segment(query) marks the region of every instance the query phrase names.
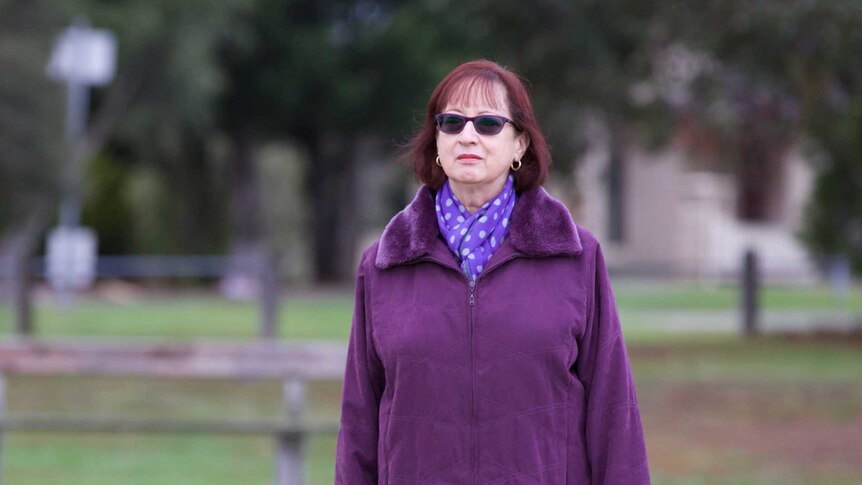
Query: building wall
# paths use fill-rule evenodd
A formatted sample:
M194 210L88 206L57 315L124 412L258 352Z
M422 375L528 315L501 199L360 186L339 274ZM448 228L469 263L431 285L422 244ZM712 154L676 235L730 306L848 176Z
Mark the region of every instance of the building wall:
M575 211L579 223L596 234L606 251L609 265L624 272L655 275L672 275L708 279L732 279L738 275L745 250L750 247L758 251L765 278L811 282L819 277L804 248L794 235L801 223L803 209L813 185L813 172L796 150L791 149L781 175L780 208L774 220L766 223L746 223L735 218L736 189L734 175L693 169L680 150L668 149L658 152L648 152L636 148L629 151L624 170L624 240L620 242L609 241L607 228L608 208L607 172L609 151L599 143L583 159L576 173L582 200Z

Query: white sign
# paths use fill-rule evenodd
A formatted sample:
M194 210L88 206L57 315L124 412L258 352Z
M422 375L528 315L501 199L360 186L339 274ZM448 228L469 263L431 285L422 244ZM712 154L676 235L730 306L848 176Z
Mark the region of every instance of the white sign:
M80 83L87 85L104 85L110 82L114 76L115 70L117 45L115 36L109 31L73 25L60 34L55 43L47 69L47 74L57 80Z
M95 279L97 255L97 236L93 230L83 227L65 227L61 226L54 229L49 233L47 243L47 275L52 287L59 290L82 289L89 287Z

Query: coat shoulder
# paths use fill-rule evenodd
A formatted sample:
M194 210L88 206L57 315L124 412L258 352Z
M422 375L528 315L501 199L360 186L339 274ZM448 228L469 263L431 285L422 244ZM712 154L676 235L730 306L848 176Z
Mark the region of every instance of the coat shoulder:
M593 254L597 249L600 244L597 237L590 231L579 224L575 222L576 229L582 245L584 249L584 254Z
M362 274L367 274L374 271L376 269L375 265L375 261L377 257L380 243L380 239L378 238L362 251L359 265L358 272Z

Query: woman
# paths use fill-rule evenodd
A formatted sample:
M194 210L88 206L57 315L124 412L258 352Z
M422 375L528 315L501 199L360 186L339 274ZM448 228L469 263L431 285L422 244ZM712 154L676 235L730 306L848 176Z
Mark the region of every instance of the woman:
M390 221L379 240L364 252L356 280L356 298L343 391L341 430L338 437L335 482L344 485L448 484L639 485L650 482L636 395L602 250L593 235L573 222L567 209L541 188L551 158L520 78L491 61L481 60L460 65L443 79L431 96L423 126L410 145L415 172L423 184L413 201Z

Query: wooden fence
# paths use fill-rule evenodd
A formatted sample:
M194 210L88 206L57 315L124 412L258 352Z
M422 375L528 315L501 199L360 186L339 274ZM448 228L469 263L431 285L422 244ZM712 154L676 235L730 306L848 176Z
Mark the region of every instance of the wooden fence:
M345 344L326 342L287 343L272 341L257 341L245 343L205 342L179 343L162 343L95 340L61 340L9 339L0 341L0 451L2 451L2 432L11 431L174 433L199 433L270 435L274 437L277 449L275 479L276 485L302 485L306 484L305 453L307 440L311 435L337 433L337 422L309 422L303 418L306 396L306 383L310 380L339 380L343 377L346 349ZM283 383L284 419L275 420L235 421L215 421L119 418L89 418L33 416L11 416L7 415L5 377L10 375L67 376L133 376L181 379L277 379ZM0 483L3 471L2 458L0 454Z

